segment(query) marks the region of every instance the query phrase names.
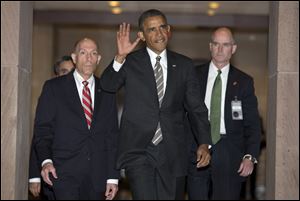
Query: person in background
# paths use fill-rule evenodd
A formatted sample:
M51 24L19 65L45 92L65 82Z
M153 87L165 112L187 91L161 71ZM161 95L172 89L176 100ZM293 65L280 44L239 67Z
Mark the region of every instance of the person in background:
M30 156L29 169L29 190L34 197L39 197L42 189L43 189L43 194L45 195L41 195L41 198L44 199L45 197L50 200L53 200L54 198L53 192L51 187L49 187L46 185L41 186L40 172L41 172L40 164L38 164L38 162L35 150L32 145L31 148ZM60 60L56 61L53 67L54 73L56 77L61 76L67 74L72 71L75 67L75 66L72 60L72 57L70 56L65 55L60 58Z
M75 67L75 65L74 64L71 56L62 56L61 59L56 62L53 67L54 73L56 76L60 76L65 75L72 71Z
M230 29L223 27L213 32L209 46L212 58L210 62L197 68L197 75L201 83L202 97L209 111L209 116L211 127L211 134L213 143L211 149L212 157L210 165L206 167L198 169L192 161L190 163L187 186L189 199L196 200L209 199L218 200L222 199L233 200L237 200L240 198L241 184L248 176L252 174L259 152L261 130L258 109L257 99L254 92L254 86L252 77L234 67L230 62L231 56L237 51L237 45ZM197 150L196 141L194 142L191 149L192 156Z
M82 200L105 199L112 200L116 195L118 188L119 171L115 170L115 163L118 133L118 127L117 112L115 94L105 92L101 90L99 80L94 74L97 64L99 64L101 58L98 46L96 42L89 38L83 38L76 43L74 47L74 51L71 56L75 64L75 69L66 75L49 80L45 82L37 107L34 128L34 144L39 161L42 167L41 174L43 179L48 185L52 186L56 199L69 200Z

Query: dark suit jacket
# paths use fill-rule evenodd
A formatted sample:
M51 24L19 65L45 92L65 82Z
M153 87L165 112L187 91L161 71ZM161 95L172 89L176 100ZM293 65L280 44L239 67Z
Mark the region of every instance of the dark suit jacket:
M83 109L78 93L72 70L68 75L52 79L45 83L37 106L34 130L34 143L36 148L39 161L41 162L47 159L52 159L58 176L63 180L72 177L80 180L84 175L89 175L92 179L95 190L105 190L106 180L109 179L119 178L119 174L115 167L116 151L118 130L115 94L101 91L99 85L99 79L95 77L95 91L94 110L91 129L88 129Z
M41 176L41 164L38 160L36 151L34 145L33 146L32 144L30 153L29 170L29 179L36 178L40 178L41 180L40 184L41 186L41 191L39 197L42 199L55 200L55 196L54 195L53 190L49 185L42 181Z
M225 121L226 135L229 142L231 142L232 153L234 160L229 162L234 170L238 170L242 157L246 154L250 154L257 158L259 153L260 139L261 132L260 123L257 104L257 99L254 92L254 87L253 80L250 76L234 67L231 64L228 76L227 86L225 98ZM197 74L200 81L201 87L201 96L204 102L209 69L209 62L207 64L197 67ZM235 100L235 97L242 102L243 120L233 120L232 115L231 105L231 101ZM194 152L196 148L194 145Z
M131 162L132 158L145 154L146 147L150 144L156 130L158 122L160 122L166 154L168 162L173 168L169 170L175 175L180 176L187 174L187 134L184 129L184 121L187 110L198 143L203 144L210 144L209 125L207 117L207 109L203 101L200 101L199 82L195 74L195 69L191 60L184 56L167 50L168 72L166 89L161 108L159 106L155 79L153 70L147 50L144 48L130 54L126 57L126 61L119 72L115 72L112 66L113 63L106 69L101 78L101 86L105 90L114 92L124 85L125 92L124 108L122 116L120 141L118 153L118 160L117 164L118 168L123 168Z
M38 161L35 149L34 150L34 146L31 146L30 154L29 169L29 179L36 178L40 178L41 176L40 171L41 173L41 167L39 163L38 162Z

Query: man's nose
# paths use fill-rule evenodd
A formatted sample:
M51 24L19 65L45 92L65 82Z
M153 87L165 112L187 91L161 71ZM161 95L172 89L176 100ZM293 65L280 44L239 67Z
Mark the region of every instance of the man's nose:
M157 36L161 36L162 34L162 30L158 29L157 34Z
M218 51L221 52L222 52L223 48L223 45L221 43L218 48Z
M92 54L90 53L87 54L87 59L90 61L92 57Z

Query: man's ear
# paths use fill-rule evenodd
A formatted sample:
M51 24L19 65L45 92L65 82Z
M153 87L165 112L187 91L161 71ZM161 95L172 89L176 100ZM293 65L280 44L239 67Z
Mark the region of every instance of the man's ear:
M71 56L74 64L76 64L76 56L78 56L74 53L72 53Z
M171 38L172 37L171 26L169 25L167 25L167 34L168 38Z
M97 61L97 65L98 65L101 59L101 55L98 55Z
M145 41L145 39L144 35L142 31L139 31L138 33L138 37L143 41Z
M232 50L232 55L236 52L237 48L237 46L238 45L234 44Z

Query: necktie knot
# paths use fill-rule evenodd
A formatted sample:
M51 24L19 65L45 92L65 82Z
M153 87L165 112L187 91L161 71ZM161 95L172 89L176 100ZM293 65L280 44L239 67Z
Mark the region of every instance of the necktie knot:
M157 62L160 62L161 58L160 56L157 56L156 59Z
M87 81L83 81L82 84L86 87L87 87L89 83Z

